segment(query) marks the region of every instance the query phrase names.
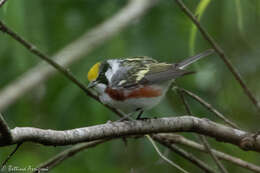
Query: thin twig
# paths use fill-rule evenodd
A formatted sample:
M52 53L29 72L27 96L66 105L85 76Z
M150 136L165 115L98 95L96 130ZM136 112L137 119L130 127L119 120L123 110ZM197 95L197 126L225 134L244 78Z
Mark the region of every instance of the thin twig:
M7 143L7 144L12 142L12 136L9 128L8 125L4 119L4 118L0 112L0 134L2 134L4 142Z
M198 102L203 106L207 108L207 110L208 110L224 121L224 122L234 128L240 129L237 124L236 124L227 118L210 104L201 98L197 95L187 90L182 88L178 88L180 91L186 94Z
M125 28L131 24L132 24L134 20L141 18L146 12L158 2L158 0L132 0L116 14L101 24L88 31L82 35L78 39L71 43L55 54L52 58L54 61L63 66L66 67L76 61L83 57L86 57L89 53L108 40ZM33 68L32 68L27 72L22 75L16 80L12 82L7 86L2 89L0 93L0 110L2 110L14 102L20 97L47 79L57 71L48 65L40 63ZM30 43L23 46L34 50L35 55L35 47ZM2 27L2 31L5 32L5 28ZM0 28L1 31L1 25Z
M189 172L185 170L181 167L173 162L163 155L159 149L156 145L152 138L148 135L145 136L148 138L148 139L152 144L159 156L168 163L180 171L184 173L188 173Z
M190 109L188 104L181 90L180 91L178 87L177 89L178 93L181 99L183 104L185 107L186 112L190 115L192 115L191 109ZM174 146L171 146L173 149L177 147ZM201 135L196 135L196 137L199 137ZM202 164L201 166L203 166Z
M178 87L177 90L177 91L181 99L183 104L185 107L186 112L190 115L192 115L191 109L189 107L187 101L186 103L186 99L185 99L183 94L181 90L180 91Z
M205 163L198 158L192 154L182 149L176 145L174 144L172 144L166 140L165 140L162 138L158 137L158 135L152 135L152 138L163 145L167 147L171 150L172 150L176 153L180 155L191 162L195 165L208 173L217 173Z
M188 104L184 96L184 95L181 90L177 87L177 92L179 95L184 106L187 113L187 114L192 115L193 115L191 109L190 109ZM195 134L195 137L199 139L197 140L200 140L199 135L200 134Z
M206 137L201 135L199 136L201 140L202 141L205 148L211 156L216 163L219 169L222 173L228 173L228 172L216 156L212 151L212 150L210 146L210 145L206 139Z
M190 11L182 1L183 0L176 0L177 3L183 11L191 20L197 27L199 31L200 31L205 40L207 40L209 43L215 50L218 54L219 56L224 62L235 78L239 83L243 89L245 93L249 98L253 104L254 104L258 111L260 111L260 104L252 93L249 89L246 84L243 80L239 72L233 65L223 50L210 35L202 26L196 18L194 14Z
M159 138L163 140L164 141L168 141L168 142L173 144L174 143L179 144L190 147L199 151L208 153L204 146L200 144L186 138L180 135L178 135L171 133L164 134L160 133L162 134L157 134L152 136L156 136L156 138ZM260 166L255 165L251 163L245 161L241 159L224 153L216 150L214 149L212 149L212 151L219 159L228 161L236 165L255 172L260 173Z
M40 58L45 61L50 65L56 69L60 72L75 84L80 88L87 94L92 97L97 97L87 89L84 84L77 80L69 70L63 67L54 61L49 57L43 53L36 47L13 31L4 24L4 23L0 21L0 30L7 34L20 43L25 47L31 52Z
M18 143L15 148L8 156L3 162L1 166L0 170L2 170L10 159L16 152L20 147L22 144L23 143Z
M202 135L197 135L203 144L205 148L205 150L206 148L208 152L216 163L222 173L228 173L224 166L222 164L215 155L212 151L212 147L211 149L210 145L206 139L206 137ZM179 93L181 97L183 104L185 105L186 111L188 114L192 115L191 109L190 108L187 102L186 101L185 97L183 95L182 91L179 91Z
M9 28L3 23L0 20L0 30L1 30L9 35L17 41L19 42L30 51L34 54L40 58L45 61L60 72L71 81L75 84L81 89L89 96L100 102L99 98L89 90L88 90L86 86L81 82L67 69L57 63L49 57L43 53L33 45L20 36ZM117 110L114 108L108 105L104 105L114 112L119 115L121 115L121 113Z
M39 57L46 62L59 71L66 77L74 83L80 88L89 96L100 102L99 98L86 88L84 84L75 78L71 72L67 69L63 67L59 64L43 53L32 44L24 39L5 25L4 23L0 21L0 30L1 30L9 35L17 41L19 42L30 51L34 54ZM140 3L136 0L135 1L131 1L118 15L114 17L114 20L118 20L124 17L124 12L127 13L133 13L133 10L130 9L136 9L134 10L136 14L136 18L138 13L140 15L145 11L135 11L137 8L133 8ZM92 30L98 33L98 30L102 30L106 27L112 25L110 24L114 22L112 18L110 21L108 21L95 30ZM143 5L143 9L148 8L153 5L155 1L151 2L151 5L149 1L145 2L141 2L142 7ZM107 107L115 113L119 115L121 117L123 116L121 112L114 108L108 105L104 105ZM87 36L89 37L87 38L93 37L94 34L90 32ZM105 38L107 37L106 35ZM64 53L59 53L62 54Z
M0 8L8 1L6 0L1 0L0 3Z
M44 170L44 172L48 172L53 168L59 164L60 164L65 160L84 150L90 148L97 146L97 145L105 142L109 140L110 139L105 139L103 140L98 140L81 144L78 144L70 148L65 150L41 164L37 167L34 173L38 173L42 170Z
M178 165L176 164L165 156L163 155L162 154L158 148L153 140L153 138L149 135L145 135L146 138L147 136L147 138L152 145L155 150L162 159L167 162L174 167L185 173L188 172L186 171ZM130 116L128 116L124 115L123 118L122 118L119 120L116 121L128 120L132 120L134 119Z

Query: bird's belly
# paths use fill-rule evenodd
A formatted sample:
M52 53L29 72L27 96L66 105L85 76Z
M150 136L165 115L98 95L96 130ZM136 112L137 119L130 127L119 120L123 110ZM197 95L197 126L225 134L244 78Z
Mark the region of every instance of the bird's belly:
M134 112L138 109L141 109L146 110L150 109L156 105L161 101L164 96L164 94L160 96L147 98L130 98L122 101L116 100L112 98L108 95L106 94L102 94L104 95L100 96L100 100L104 103L109 105L122 111L125 113L129 113Z

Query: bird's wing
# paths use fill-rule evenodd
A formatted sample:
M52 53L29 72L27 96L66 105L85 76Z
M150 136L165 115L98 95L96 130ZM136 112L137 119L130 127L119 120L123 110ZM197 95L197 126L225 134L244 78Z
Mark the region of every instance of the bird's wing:
M117 82L115 83L117 87L122 87L126 88L133 87L137 85L151 84L164 82L175 79L184 75L190 74L195 72L184 70L184 68L200 59L209 55L213 53L215 51L210 49L203 52L192 57L186 59L179 63L173 64L163 63L159 63L155 60L151 58L147 57L137 57L131 58L125 61L126 66L127 70L122 71L122 73L117 74L121 77L116 76L118 77L115 79L120 79L122 80L117 80Z
M139 83L144 84L150 84L159 83L175 79L184 75L190 74L194 72L181 69L177 68L174 64L158 63L160 64L151 64L150 69L149 71Z
M133 87L137 85L142 85L160 83L165 82L170 80L175 79L184 75L194 73L189 71L176 68L174 64L160 63L150 63L152 64L148 64L146 68L142 69L138 69L140 70L136 73L130 76L128 76L134 79L134 80L129 81L122 86L125 88Z
M119 87L127 88L128 85L137 85L139 80L141 80L144 76L149 70L149 65L152 64L158 63L157 61L149 57L144 56L140 56L138 57L134 57L123 59L121 59L120 63L120 67L116 73L115 73L111 79L111 81L110 86L118 88Z

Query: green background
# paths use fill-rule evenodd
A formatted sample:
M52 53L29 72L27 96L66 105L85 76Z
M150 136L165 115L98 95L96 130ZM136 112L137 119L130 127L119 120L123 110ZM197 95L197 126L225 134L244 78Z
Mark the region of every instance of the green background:
M101 1L91 0L36 0L9 0L0 11L1 20L45 53L51 56L68 44L80 37L83 33L106 20L115 14L125 5L127 1L117 0L105 0ZM139 55L150 56L160 61L171 62L177 62L189 56L191 51L189 46L191 23L174 1L162 1L141 18L98 48L89 55L74 63L70 69L75 76L87 85L86 75L90 67L96 62L111 58L128 57ZM117 116L103 106L87 96L78 88L61 74L56 74L19 99L12 105L2 112L11 128L18 126L29 126L47 129L62 130L83 127L104 123L110 120L116 120ZM212 0L201 18L201 23L222 47L244 78L248 86L256 96L260 99L260 57L260 1L256 0L246 1L241 1L239 7L236 0L227 1L223 0L216 1ZM259 129L260 116L237 82L219 57L215 54L190 67L197 72L195 75L187 76L177 81L178 85L194 92L210 103L241 127L249 131L255 131ZM177 170L161 160L147 139L129 139L127 145L120 139L111 141L83 152L67 160L51 171L56 173L83 172L104 172L108 173L123 172L173 172ZM6 35L0 33L0 90L2 88L41 61L18 43ZM30 165L34 167L63 150L70 147L50 147L26 142L11 159L8 165L18 166L22 168ZM185 115L185 111L180 99L175 91L170 90L163 102L144 115L158 117L165 117ZM213 139L208 139L212 146L217 149L256 164L260 165L260 155L254 152L245 152L232 145L218 142ZM202 172L199 169L173 152L169 152L165 147L160 149L172 160L191 172ZM199 117L222 123L216 116L210 113L193 100L188 99L194 114ZM194 51L198 53L211 47L198 32L196 38ZM184 147L189 151L204 160L211 166L217 169L215 164L209 156ZM227 162L222 162L230 172L250 172ZM0 148L0 159L2 162L15 146ZM184 1L194 12L199 1ZM193 134L183 133L187 137L197 141Z

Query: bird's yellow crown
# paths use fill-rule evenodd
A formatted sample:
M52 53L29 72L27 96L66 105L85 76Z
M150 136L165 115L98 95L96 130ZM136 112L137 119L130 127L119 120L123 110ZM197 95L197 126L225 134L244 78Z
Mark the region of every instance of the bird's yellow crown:
M96 80L99 74L99 70L100 66L101 63L99 62L97 63L91 67L91 68L88 73L88 79L90 82Z

